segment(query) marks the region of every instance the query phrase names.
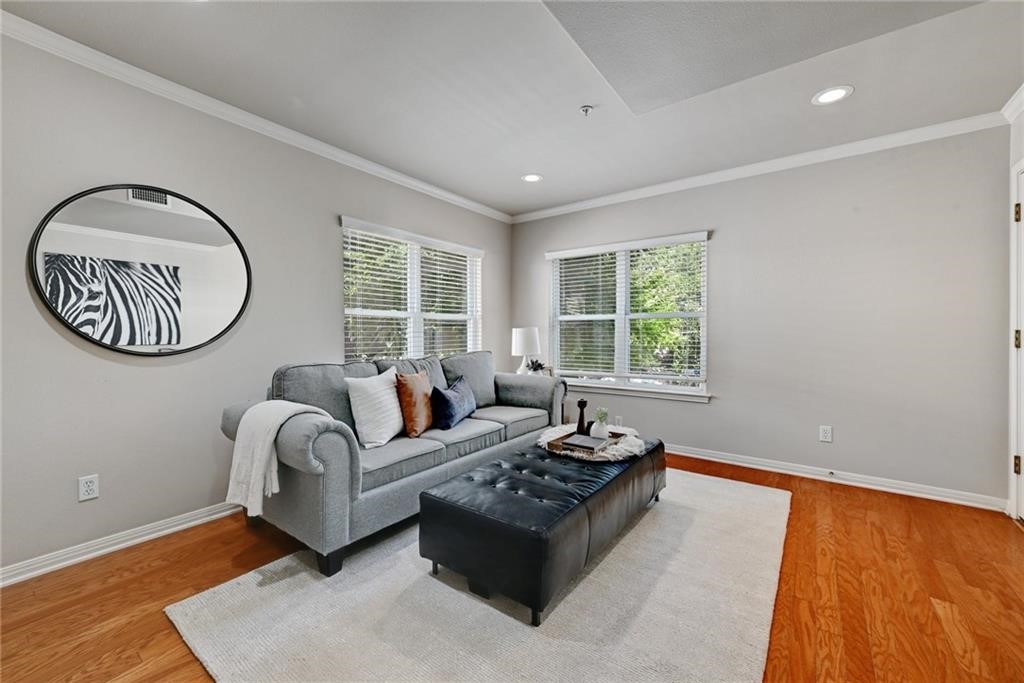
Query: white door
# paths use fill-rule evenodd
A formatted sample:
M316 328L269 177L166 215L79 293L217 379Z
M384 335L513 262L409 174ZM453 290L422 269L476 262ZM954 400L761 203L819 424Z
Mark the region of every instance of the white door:
M1016 367L1016 399L1015 404L1016 410L1014 430L1011 436L1012 455L1024 456L1024 349L1014 349L1015 358L1011 367ZM1024 219L1011 225L1014 235L1012 240L1016 251L1015 267L1016 303L1016 320L1015 325L1019 328L1024 327L1024 233ZM1011 481L1011 486L1016 486L1016 516L1024 520L1024 474L1019 475L1011 475L1015 481ZM1012 201L1019 208L1024 201L1024 167L1018 166L1013 185Z

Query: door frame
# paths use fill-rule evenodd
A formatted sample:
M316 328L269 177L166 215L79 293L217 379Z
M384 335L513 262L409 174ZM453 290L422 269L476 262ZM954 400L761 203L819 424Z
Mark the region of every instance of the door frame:
M1021 410L1024 405L1024 368L1021 357L1024 350L1015 348L1013 341L1015 330L1024 329L1024 310L1024 239L1021 234L1024 223L1017 223L1014 219L1013 205L1024 200L1024 158L1012 166L1010 172L1010 209L1009 213L1010 259L1010 276L1009 381L1009 450L1007 462L1008 486L1008 498L1007 513L1012 517L1024 518L1024 476L1015 475L1013 471L1013 459L1016 454L1024 455L1024 437Z

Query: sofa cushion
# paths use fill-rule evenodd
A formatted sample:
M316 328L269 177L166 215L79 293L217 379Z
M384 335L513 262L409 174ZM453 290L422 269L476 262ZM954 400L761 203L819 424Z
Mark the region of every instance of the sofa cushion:
M433 388L431 398L432 422L438 429L449 430L473 413L477 408L473 392L464 378L460 377L455 379L447 389Z
M286 400L315 406L326 410L331 416L353 428L355 424L351 409L346 379L350 377L361 378L374 376L378 374L377 366L371 362L356 361L344 364L331 364L327 363L286 365L277 369L274 374L268 398Z
M424 432L423 438L445 443L448 461L501 443L504 439L504 426L496 422L467 418L449 430L443 430L434 428Z
M419 372L426 372L429 376L432 385L439 388L444 389L448 387L448 382L443 371L440 360L437 356L428 356L420 359L382 359L374 361L379 371L384 372L393 366L399 374L415 374Z
M490 351L480 351L448 356L440 361L446 379L449 384L459 377L463 377L472 389L478 407L486 407L496 404L495 377L495 369L493 357Z
M445 446L440 442L421 438L413 439L402 437L397 437L386 444L377 448L360 450L360 460L362 475L362 490L366 491L401 479L442 464L447 460Z
M472 418L497 422L505 426L505 439L509 440L532 431L548 427L551 422L547 411L534 408L529 408L497 405L479 409L472 414Z

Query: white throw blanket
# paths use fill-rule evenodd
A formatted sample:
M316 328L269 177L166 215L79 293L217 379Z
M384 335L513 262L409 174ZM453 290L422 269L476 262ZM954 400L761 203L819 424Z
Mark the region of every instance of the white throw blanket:
M613 430L626 434L617 442L595 453L588 453L584 451L573 451L572 457L579 459L595 461L615 461L624 460L644 452L644 441L638 437L638 431L629 427L615 426ZM576 426L570 424L552 427L542 432L538 439L537 444L546 449L549 442L558 438L576 432Z
M277 455L275 442L278 431L287 420L296 415L310 413L331 417L324 410L308 405L279 400L271 400L255 404L244 413L237 430L233 453L233 457L226 502L245 506L248 516L258 516L262 514L263 497L279 492Z

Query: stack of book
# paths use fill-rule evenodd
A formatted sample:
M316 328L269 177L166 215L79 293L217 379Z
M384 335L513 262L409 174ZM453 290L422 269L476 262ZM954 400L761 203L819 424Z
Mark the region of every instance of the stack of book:
M598 452L610 445L613 440L606 438L597 438L584 435L576 434L562 440L561 445L566 448L592 453Z

